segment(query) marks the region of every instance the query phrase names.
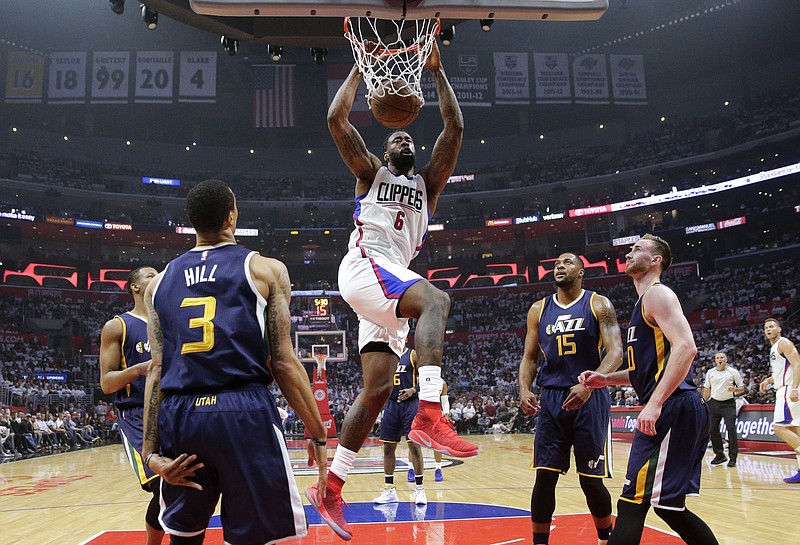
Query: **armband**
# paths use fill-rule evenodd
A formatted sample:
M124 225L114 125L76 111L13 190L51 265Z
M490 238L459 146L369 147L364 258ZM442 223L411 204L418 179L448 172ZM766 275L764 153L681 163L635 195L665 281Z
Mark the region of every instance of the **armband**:
M327 440L319 440L315 438L311 437L310 440L314 445L319 446L326 446L327 444Z
M150 469L149 463L152 457L157 454L154 452L150 452L152 453L148 454L144 461L144 465L149 469Z

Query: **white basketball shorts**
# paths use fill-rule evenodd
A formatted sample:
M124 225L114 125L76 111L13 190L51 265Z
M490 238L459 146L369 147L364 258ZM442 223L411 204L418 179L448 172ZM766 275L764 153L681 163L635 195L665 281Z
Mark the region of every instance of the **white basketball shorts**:
M338 281L342 297L359 316L359 351L369 342L379 342L388 343L391 348L399 357L403 353L409 329L408 319L396 317L396 309L400 298L410 286L423 279L420 275L406 268L379 257L362 257L359 250L349 251L341 263L338 274Z
M789 398L789 387L783 386L776 391L776 397L773 422L775 425L794 426L800 426L800 401L796 402L792 402Z

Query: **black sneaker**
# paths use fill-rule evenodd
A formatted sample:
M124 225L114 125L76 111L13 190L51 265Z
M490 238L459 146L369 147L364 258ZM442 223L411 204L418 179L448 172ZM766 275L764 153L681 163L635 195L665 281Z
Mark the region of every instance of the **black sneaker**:
M728 458L723 454L718 454L710 461L711 465L718 465L728 461Z
M730 459L727 465L727 467L732 468L736 467L736 460L732 459Z

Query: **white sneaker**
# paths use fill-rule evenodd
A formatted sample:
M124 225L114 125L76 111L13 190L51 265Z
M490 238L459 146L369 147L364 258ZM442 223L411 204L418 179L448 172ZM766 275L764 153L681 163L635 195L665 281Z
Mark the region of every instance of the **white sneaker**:
M415 499L415 504L419 505L423 505L428 503L426 493L424 488L416 488L414 493Z
M375 498L372 503L378 504L382 504L395 503L399 502L397 492L395 486L390 488L385 488L379 497Z

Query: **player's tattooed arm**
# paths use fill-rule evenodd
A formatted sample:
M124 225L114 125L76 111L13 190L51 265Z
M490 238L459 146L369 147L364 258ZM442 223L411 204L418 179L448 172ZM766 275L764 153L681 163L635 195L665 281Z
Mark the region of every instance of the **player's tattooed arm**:
M608 298L599 295L593 298L592 304L599 324L600 333L605 353L605 355L596 371L605 374L611 373L617 370L622 363L623 353L622 338L615 310L613 305Z
M143 446L143 456L153 453L157 454L159 450L158 429L158 415L161 401L163 397L160 386L163 351L163 334L158 315L155 309L150 288L156 283L152 282L145 294L145 304L148 315L148 324L147 329L151 352L151 361L147 374L145 389L145 400Z
M381 161L369 151L361 136L348 119L353 103L356 98L357 88L363 77L355 65L337 92L329 108L327 119L329 131L345 164L361 183L371 184L377 171L381 165Z
M270 259L269 266L272 272L267 282L268 290L267 335L269 346L269 368L283 395L304 423L311 436L323 443L328 433L323 424L309 384L309 377L296 355L291 340L291 319L290 310L291 284L285 264ZM309 445L309 461L317 460L320 465L324 465L326 460L324 447L317 448ZM324 470L319 477L324 480Z

